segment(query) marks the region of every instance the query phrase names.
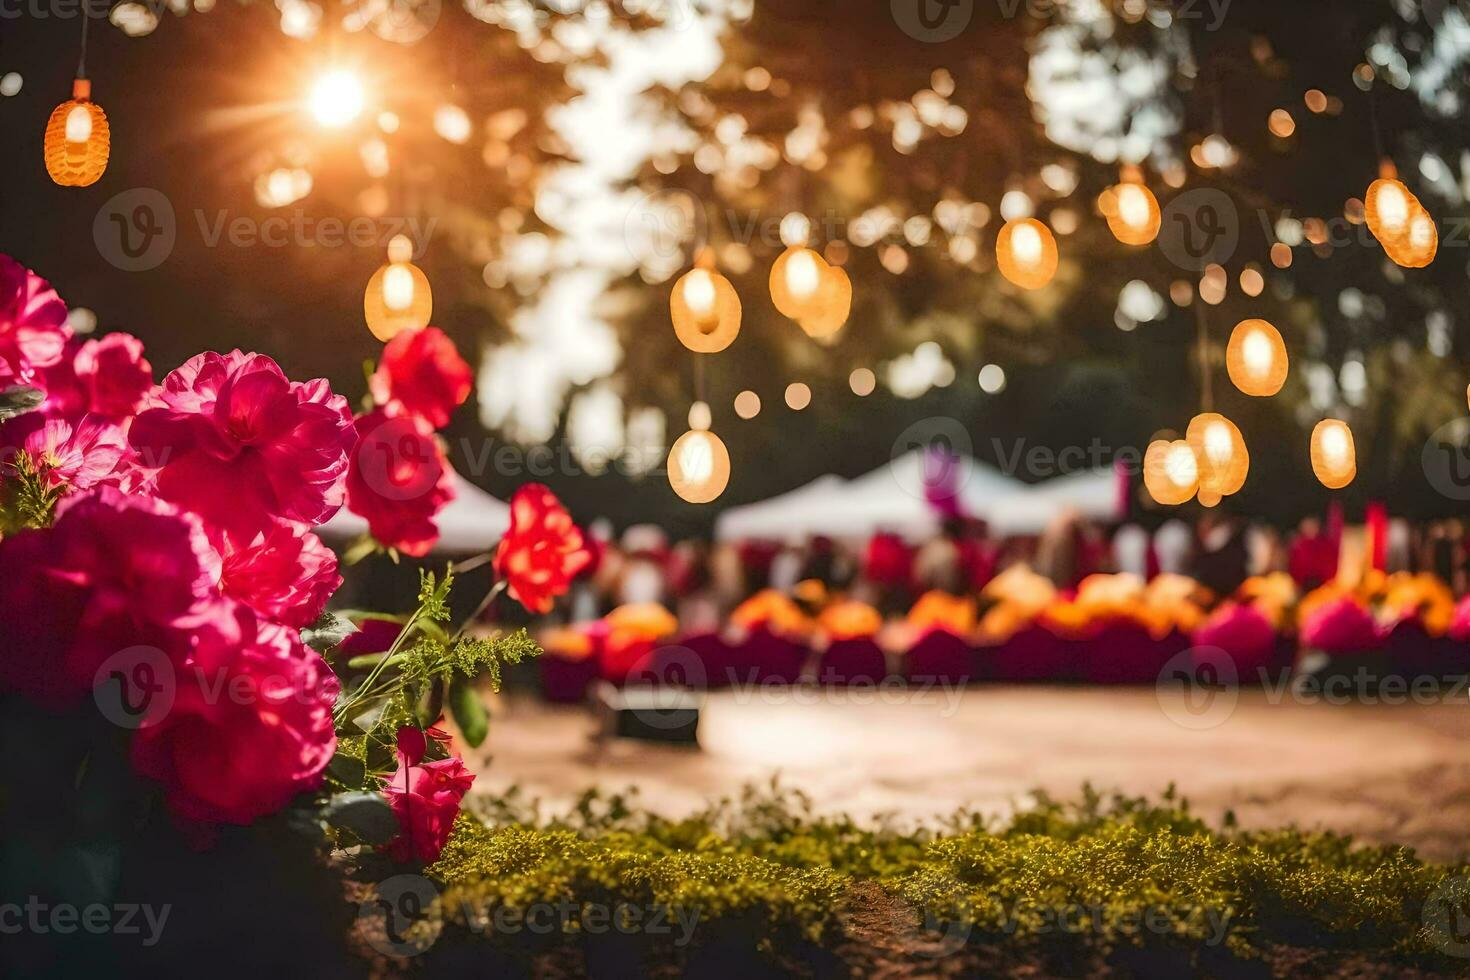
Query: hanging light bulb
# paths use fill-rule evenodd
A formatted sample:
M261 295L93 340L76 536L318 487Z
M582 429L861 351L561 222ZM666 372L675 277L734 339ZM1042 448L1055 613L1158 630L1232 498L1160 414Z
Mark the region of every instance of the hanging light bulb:
M387 264L379 268L370 280L364 293L364 310L367 326L377 339L386 342L404 330L427 327L432 314L432 292L426 275L410 261L414 247L406 236L397 235L389 243Z
M720 438L709 431L696 429L686 432L672 446L668 459L668 476L671 487L680 498L692 504L706 504L718 498L725 490L730 477L731 465L728 450Z
M1045 224L1031 217L1009 221L1001 230L997 242L997 259L1000 270L1007 279L1021 288L1032 290L1044 287L1053 279L1057 271L1059 258L1056 240Z
M1157 238L1162 224L1162 214L1156 197L1142 182L1141 176L1135 168L1129 168L1119 184L1103 192L1099 199L1099 206L1116 238L1123 244L1137 246L1149 245Z
M1396 264L1406 268L1423 268L1431 264L1437 254L1439 239L1437 228L1433 217L1421 205L1409 220L1408 231L1402 246L1391 249L1385 246L1385 250Z
M1267 321L1260 319L1248 319L1238 324L1232 332L1226 351L1227 372L1233 384L1245 394L1258 397L1269 397L1279 392L1285 383L1289 369L1289 359L1283 339L1275 327Z
M852 288L850 278L842 268L828 265L823 272L821 284L806 314L798 319L798 323L809 336L815 339L824 339L834 336L845 324L850 316L852 300Z
M1353 481L1357 473L1355 444L1351 430L1345 422L1335 419L1327 419L1318 423L1311 434L1310 451L1311 463L1316 476L1323 485L1330 489L1342 489Z
M57 106L49 118L44 139L44 160L50 178L59 185L81 187L93 185L104 174L110 155L110 132L107 118L100 106L90 100L91 84L88 79L78 78L73 81L73 98Z
M773 303L782 315L797 320L817 312L818 297L828 265L820 255L805 246L791 246L773 264L770 275L769 286Z
M1385 162L1382 176L1371 185L1364 199L1366 224L1392 261L1404 268L1423 268L1432 262L1438 251L1438 234L1433 217L1414 194L1396 176L1391 164Z
M1199 487L1199 464L1194 452L1185 440L1154 440L1145 453L1144 470L1145 486L1152 498L1161 505L1176 506L1185 503L1194 497Z
M1223 497L1239 492L1246 480L1250 463L1248 450L1238 427L1224 416L1214 413L1202 413L1191 420L1186 435L1186 440L1197 461L1199 483L1201 495L1207 492Z
M695 267L676 282L670 300L670 312L676 335L682 344L692 351L700 353L716 353L728 348L740 331L742 310L739 297L729 280L714 270L713 252L704 248L696 259Z

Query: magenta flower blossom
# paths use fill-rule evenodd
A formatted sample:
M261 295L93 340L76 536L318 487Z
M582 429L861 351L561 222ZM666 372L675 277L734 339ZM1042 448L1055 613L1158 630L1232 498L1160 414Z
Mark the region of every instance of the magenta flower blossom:
M72 342L55 365L40 372L36 382L46 390L47 398L42 410L48 416L72 419L89 412L119 421L133 415L143 407L153 386L152 367L143 354L142 342L130 334L115 333L79 344Z
M358 438L347 479L347 507L367 520L372 536L386 546L415 557L426 555L440 536L434 518L455 496L448 463L432 433L424 431L423 423L408 416L391 417L381 408L358 418L355 423Z
M272 358L236 351L226 355L210 352L196 356L168 375L152 399L153 405L134 418L129 435L140 465L151 474L151 492L199 515L211 527L248 541L280 520L304 529L324 522L341 506L349 453L355 440L346 400L332 393L324 379L305 383L290 382Z
M258 621L245 607L236 607L244 639L233 642L211 640L201 643L190 663L177 674L177 687L170 710L137 730L130 749L134 768L142 775L162 783L168 805L175 815L187 821L244 825L285 808L298 794L316 789L337 745L331 710L339 689L336 677L319 655L304 647L294 629Z
M61 419L48 419L25 439L24 450L31 460L33 466L48 486L64 486L76 490L85 490L101 484L119 485L123 478L123 461L128 452L126 436L120 427L106 420L89 415L78 420L75 426Z
M216 536L215 545L222 558L221 589L224 594L247 605L266 619L299 629L308 626L318 618L332 595L342 583L336 555L313 534L300 532L290 525L278 523L243 544L225 535Z
M197 520L163 502L105 487L63 499L53 528L21 532L0 540L0 627L0 691L19 693L50 709L73 708L90 694L99 668L115 654L135 646L153 647L174 664L184 664L201 634L232 635L234 625L222 616L215 586L219 573L218 562Z
M0 254L0 388L15 384L30 384L37 371L60 362L71 331L67 323L67 308L49 283L9 257Z

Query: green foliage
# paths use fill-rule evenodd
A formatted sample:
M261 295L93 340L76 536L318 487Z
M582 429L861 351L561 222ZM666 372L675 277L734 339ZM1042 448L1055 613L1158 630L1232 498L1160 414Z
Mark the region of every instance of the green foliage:
M30 455L24 452L15 454L8 465L0 465L0 533L12 533L19 530L48 528L53 521L55 508L63 493L64 486L48 486L41 472L37 470Z
M887 820L866 829L847 817L816 815L807 797L771 785L676 821L650 814L624 796L588 793L567 813L543 818L538 805L513 792L498 801L480 801L477 815L463 814L440 860L426 872L444 884L445 917L464 926L500 907L524 908L534 903L660 903L698 911L700 923L759 913L765 936L784 935L830 944L840 940L842 915L858 887L875 884L910 913L915 927L925 922L975 941L1014 942L1024 947L1074 943L1102 954L1121 946L1216 947L1250 959L1274 944L1362 950L1418 962L1436 954L1422 927L1422 909L1435 890L1467 868L1425 864L1403 847L1363 847L1342 836L1286 829L1261 832L1211 829L1170 790L1159 803L1085 790L1078 803L1060 803L1041 795L1036 806L993 828L974 813L962 812L936 826L903 828Z

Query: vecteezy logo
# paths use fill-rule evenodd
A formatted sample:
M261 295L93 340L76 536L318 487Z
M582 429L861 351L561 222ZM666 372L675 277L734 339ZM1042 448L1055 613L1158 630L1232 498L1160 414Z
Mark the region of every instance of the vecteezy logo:
M149 646L133 646L112 655L100 665L93 678L93 697L103 716L119 727L135 730L157 722L167 715L173 704L176 691L176 681L172 663L161 649Z
M439 21L442 10L442 0L385 0L368 22L369 29L380 38L395 43L407 45L415 43L426 37Z
M105 203L94 218L93 231L94 241L100 255L118 269L128 272L146 271L161 265L170 255L176 242L177 232L175 213L169 198L153 188L134 188L119 193Z
M1166 662L1157 679L1156 694L1161 710L1174 723L1186 729L1201 730L1218 727L1232 715L1238 701L1238 672L1233 658L1224 650L1213 647L1197 647L1179 653Z
M1167 259L1185 271L1200 272L1213 263L1225 265L1234 254L1239 242L1240 232L1239 214L1232 199L1222 191L1207 188L1185 192L1172 199L1164 210L1160 238L1160 247Z
M913 423L902 432L893 444L889 469L903 491L917 499L936 504L953 502L968 482L973 472L973 442L968 431L958 420L947 417L932 417Z
M359 905L358 921L367 942L376 950L390 956L411 957L422 953L435 943L443 927L442 914L438 904L439 892L432 882L420 875L405 874L391 877L378 884L371 895Z
M916 40L927 43L942 43L957 37L969 24L973 16L974 0L890 0L890 8L893 19L903 32Z
M360 441L356 449L358 466L364 481L375 493L388 500L403 501L418 499L428 494L434 489L442 470L429 437L420 432L412 419L401 416L385 422Z
M678 267L690 264L692 245L707 239L708 221L702 202L691 192L676 188L639 196L625 217L623 231L625 245L632 257L641 264L656 264Z
M1429 942L1446 955L1470 959L1470 877L1456 876L1443 881L1426 900L1422 912L1422 922Z
M1429 483L1442 496L1455 501L1470 501L1470 418L1460 418L1443 425L1432 434L1424 446L1421 457L1422 468Z

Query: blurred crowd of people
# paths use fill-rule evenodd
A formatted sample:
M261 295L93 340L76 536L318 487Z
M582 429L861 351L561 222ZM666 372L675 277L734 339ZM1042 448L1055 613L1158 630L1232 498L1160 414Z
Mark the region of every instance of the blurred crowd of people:
M917 597L933 589L958 594L978 592L998 573L1020 563L1049 578L1060 590L1073 588L1091 573L1128 572L1150 579L1163 572L1190 576L1219 595L1228 595L1250 576L1285 571L1305 590L1335 578L1346 546L1383 571L1432 571L1462 595L1470 591L1470 532L1461 520L1448 520L1419 525L1387 517L1380 508L1369 511L1366 525L1347 527L1340 511L1305 519L1290 532L1225 513L1206 512L1194 524L1175 516L1152 528L1136 522L1109 528L1074 518L1061 518L1040 536L998 536L979 520L952 519L937 536L917 544L882 532L861 543L820 537L791 541L669 542L661 528L639 525L614 538L610 526L594 524L589 536L596 560L574 589L570 611L573 621L592 619L626 603L657 602L676 612L686 630L718 626L737 604L766 587L802 598L804 592L841 593L893 615L907 610Z

